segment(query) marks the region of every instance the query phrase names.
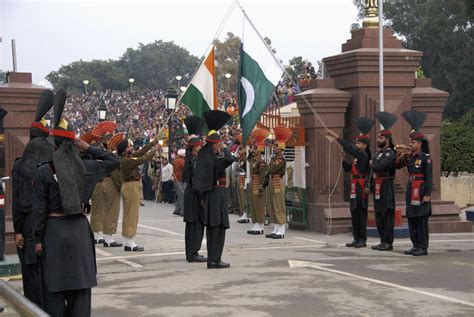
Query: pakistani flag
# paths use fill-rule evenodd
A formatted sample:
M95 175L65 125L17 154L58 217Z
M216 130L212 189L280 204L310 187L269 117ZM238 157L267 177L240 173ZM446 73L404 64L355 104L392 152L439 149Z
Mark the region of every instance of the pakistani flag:
M199 67L191 81L187 89L184 93L180 101L189 107L194 115L202 117L205 111L217 109L216 82L215 77L214 54L214 45L209 52L202 63Z
M243 132L243 144L246 144L247 140L263 111L283 73L283 68L275 58L252 25L251 25L245 17L244 22L243 34L240 54L239 87L238 91L241 125Z

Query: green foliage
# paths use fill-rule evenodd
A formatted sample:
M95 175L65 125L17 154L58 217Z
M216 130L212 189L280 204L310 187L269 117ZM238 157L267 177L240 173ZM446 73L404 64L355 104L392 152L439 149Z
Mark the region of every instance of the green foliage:
M296 81L298 80L298 75L304 74L305 70L305 62L302 56L296 56L289 60L289 65L286 69L291 78Z
M216 79L218 87L227 87L227 78L225 78L225 74L229 73L231 76L228 81L230 90L235 91L237 90L238 71L240 56L240 45L241 41L239 37L234 35L232 32L228 32L226 39L222 42L216 39L213 44L215 45L215 53Z
M458 119L464 114L473 108L472 103L474 99L474 57L474 45L473 41L474 31L472 27L473 9L472 0L393 0L384 2L384 15L386 25L391 27L403 40L406 47L410 49L422 51L424 53L421 63L422 68L426 77L432 78L434 87L448 91L450 95L444 113L445 118L452 119ZM363 14L362 0L353 0L359 10L359 19Z
M129 48L118 61L110 60L106 61L98 60L87 62L81 60L67 65L61 66L58 71L54 71L46 76L55 89L63 88L70 90L83 91L84 87L83 80L89 80L88 89L97 90L103 89L126 90L129 86L128 78L135 78L134 86L139 89L165 89L171 85L177 87L176 75L182 76L181 85L186 85L198 64L199 60L185 49L171 42L164 42L160 40L146 45L140 43L137 49Z
M460 120L451 122L447 121L444 122L441 130L441 172L446 175L452 174L456 175L461 172L465 172L474 173L474 110L471 110L463 116Z

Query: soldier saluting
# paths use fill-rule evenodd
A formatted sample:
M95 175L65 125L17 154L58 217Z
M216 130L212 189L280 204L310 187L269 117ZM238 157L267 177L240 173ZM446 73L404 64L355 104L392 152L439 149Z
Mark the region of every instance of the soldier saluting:
M83 204L89 200L94 187L99 179L105 176L118 166L119 162L114 156L75 138L75 133L73 127L61 117L66 99L66 93L62 89L55 95L54 108L54 128L52 132L54 137L55 147L52 161L41 164L36 170L33 200L33 229L35 240L35 251L42 259L43 282L48 290L44 295L45 309L51 316L90 316L91 310L91 288L97 285L96 274L95 251L92 232L87 218L82 209ZM82 160L79 151L83 151L89 156L96 159Z
M328 135L335 138L343 147L346 152L355 157L351 165L343 161L343 167L346 172L351 172L350 210L351 212L353 236L354 240L350 243L346 243L347 247L361 248L366 246L367 234L367 220L368 198L365 191L366 187L366 179L370 170L369 163L371 158L369 138L368 134L372 127L374 122L370 119L365 117L355 119L355 123L362 134L357 137L355 146L346 140L341 138L332 130L328 130Z
M419 130L422 126L427 117L426 113L414 110L402 113L403 118L409 123L412 128L410 135L410 142L408 151L399 151L396 161L396 167L401 168L406 167L409 173L409 177L406 192L406 214L408 221L410 237L413 247L403 253L408 255L419 256L427 255L429 235L428 224L428 219L431 214L431 195L433 183L432 176L432 160L430 156L428 142L424 134Z
M374 114L384 129L380 131L377 141L378 150L371 162L372 175L370 188L373 190L375 216L378 233L380 238L380 242L377 246L372 246L372 250L386 251L393 250L394 230L395 199L394 184L393 180L395 175L395 163L396 155L392 138L392 132L389 130L397 120L396 116L387 112L378 112Z

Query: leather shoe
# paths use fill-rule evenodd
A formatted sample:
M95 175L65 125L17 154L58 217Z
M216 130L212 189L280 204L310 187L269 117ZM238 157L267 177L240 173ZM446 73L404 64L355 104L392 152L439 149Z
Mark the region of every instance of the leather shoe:
M237 222L240 223L249 223L249 219L238 219Z
M104 247L122 247L122 244L118 242L114 241L110 243L108 243L104 241L103 243Z
M134 246L133 248L128 246L124 246L124 251L130 251L137 252L144 251L144 248L139 246Z
M100 239L96 240L98 239L94 239L94 243L97 244L101 244L105 242L105 239Z
M254 230L247 230L247 234L253 234Z
M347 247L354 247L357 242L358 241L353 241L349 243L346 243L345 246Z
M274 238L272 237L276 234L274 233L270 233L272 234L267 234L266 233L265 238Z
M264 230L254 230L251 234L255 235L259 235L264 234Z
M379 250L379 248L380 248L385 244L382 243L378 243L380 244L371 247L372 250Z
M354 248L361 248L366 247L366 243L362 241L359 241L354 244Z
M410 248L412 249L406 250L405 249L404 254L409 255L413 255L414 251L418 250L414 247Z
M284 235L280 234L274 234L272 237L272 239L283 239L284 237Z
M205 257L200 255L196 255L191 258L187 260L190 263L195 262L200 263L207 262L207 257Z
M424 256L428 255L427 249L426 249L419 248L415 250L412 255L415 256Z
M208 269L217 268L217 269L222 268L228 268L230 267L230 263L226 263L226 262L221 261L219 262L208 262L207 265Z
M393 246L391 244L385 243L380 247L379 246L378 251L389 251L393 250Z

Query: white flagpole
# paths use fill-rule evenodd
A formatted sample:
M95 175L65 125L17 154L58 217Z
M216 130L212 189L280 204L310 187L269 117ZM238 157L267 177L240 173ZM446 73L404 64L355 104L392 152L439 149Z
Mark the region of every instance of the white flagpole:
M378 0L379 14L379 35L378 33L379 41L379 95L380 111L384 111L384 64L383 51L384 53L383 44L383 0Z

